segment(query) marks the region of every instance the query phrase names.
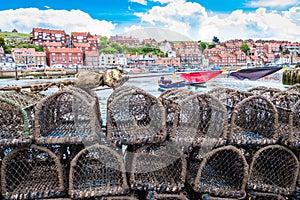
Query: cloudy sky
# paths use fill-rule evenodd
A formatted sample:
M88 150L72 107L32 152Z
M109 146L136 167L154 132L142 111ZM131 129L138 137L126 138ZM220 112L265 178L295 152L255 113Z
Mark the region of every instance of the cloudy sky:
M188 36L193 40L211 41L213 36L217 36L221 41L238 38L239 39L270 39L296 41L300 41L300 0L196 0L192 1L188 0L10 0L0 4L0 29L3 31L10 31L16 28L19 32L30 33L33 27L47 28L52 29L62 29L69 33L73 31L88 31L94 34L109 36L122 33L129 30L138 29L144 27L153 27L166 28Z

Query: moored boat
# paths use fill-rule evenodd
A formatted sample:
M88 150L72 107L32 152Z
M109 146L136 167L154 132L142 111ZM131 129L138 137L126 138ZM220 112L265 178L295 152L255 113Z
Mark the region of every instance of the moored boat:
M181 74L181 78L183 78L186 82L186 84L191 85L197 86L200 85L202 86L203 84L221 74L223 72L220 70L216 70L218 71L203 71L187 73Z
M183 80L174 82L171 80L165 80L164 77L160 77L162 78L158 81L159 89L160 91L164 91L170 89L176 88L185 87L185 81Z
M282 67L256 67L254 68L248 68L244 69L229 73L229 77L230 76L234 77L240 80L248 79L251 80L257 80L264 77L274 73L282 69Z

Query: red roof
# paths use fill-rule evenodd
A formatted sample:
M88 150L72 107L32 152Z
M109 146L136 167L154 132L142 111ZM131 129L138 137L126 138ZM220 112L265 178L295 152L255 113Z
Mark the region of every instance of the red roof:
M50 48L48 49L49 53L82 53L81 49L79 48Z
M72 37L79 36L86 36L89 34L86 32L72 32L71 35Z
M62 47L62 43L60 42L44 42L44 44L47 48L49 46Z
M90 44L88 43L73 43L73 46L76 47L90 47Z

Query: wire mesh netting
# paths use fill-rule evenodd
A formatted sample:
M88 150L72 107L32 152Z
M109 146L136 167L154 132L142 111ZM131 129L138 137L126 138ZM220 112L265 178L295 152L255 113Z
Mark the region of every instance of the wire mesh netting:
M183 194L159 194L155 192L149 192L149 194L147 196L147 200L188 200L188 198Z
M166 133L165 112L163 107L160 101L155 97L144 91L140 89L129 89L116 96L108 105L107 116L107 138L115 144L117 145L126 144L124 145L133 144L142 144L160 142L166 140Z
M295 84L291 86L286 90L290 91L294 91L300 93L300 83L296 83L298 84Z
M293 152L285 147L278 145L269 145L269 146L262 148L256 152L253 158L252 162L250 166L250 175L247 187L249 190L279 194L283 194L287 195L292 193L295 189L296 182L299 170L299 163L297 158Z
M35 133L36 141L42 144L67 144L86 143L96 141L99 137L103 137L101 129L102 122L99 107L99 103L96 97L88 94L84 91L79 89L65 88L49 95L38 103L35 120L36 129Z
M58 197L63 195L64 191L64 185L62 167L60 162L53 152L45 148L39 147L32 145L31 148L19 148L15 149L9 153L4 157L1 170L1 181L2 193L5 198L10 199L34 199L50 197Z
M295 105L298 100L300 100L300 93L295 92L291 91L281 91L283 92L277 94L271 99L277 110L279 118L278 119L278 124L279 138L281 142L285 143L289 140L288 139L290 132L290 115L292 111L292 109Z
M170 139L174 141L179 145L182 145L186 147L193 146L200 146L211 149L215 146L222 140L226 140L227 118L227 114L225 106L216 98L208 94L194 94L182 100L178 103L178 108L174 115L174 123L173 125Z
M122 157L116 152L112 149L106 146L96 144L86 148L79 152L73 160L72 159L71 165L69 181L69 195L73 198L86 198L103 196L107 196L120 195L129 193L129 189L127 185L125 170L125 166Z
M292 111L289 117L290 119L289 118L290 127L289 142L292 147L296 147L299 152L300 146L300 100L298 100L295 104L292 109Z
M277 88L270 88L263 86L259 86L251 88L247 91L255 95L260 95L264 96L268 98L271 98L281 92L281 90Z
M243 100L236 105L233 111L230 126L230 130L228 138L230 143L237 144L252 144L256 145L267 144L272 144L277 142L278 132L278 115L277 110L274 104L268 99L260 95L254 95L256 96L251 96Z
M155 191L161 193L177 193L181 191L184 187L185 180L186 174L186 163L185 156L181 155L175 146L168 142L160 145L149 145L142 147L136 151L133 158L131 170L130 183L131 189L142 191Z
M34 111L35 105L43 96L41 95L23 91L24 92L6 92L0 94L0 145L5 147L13 145L22 145L31 143L33 139L34 135Z
M206 154L203 159L197 162L193 161L189 163L188 172L188 176L190 180L195 180L192 182L190 181L195 192L202 193L207 193L216 196L242 198L246 196L245 189L248 177L248 166L247 162L245 158L240 150L233 146L225 146L213 150Z

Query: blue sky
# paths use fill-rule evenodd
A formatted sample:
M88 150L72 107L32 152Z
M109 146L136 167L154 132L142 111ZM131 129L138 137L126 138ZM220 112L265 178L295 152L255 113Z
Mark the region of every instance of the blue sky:
M10 0L0 5L0 29L3 31L10 31L15 28L20 32L30 32L33 27L37 27L55 29L62 29L69 33L73 31L88 31L95 34L108 36L144 27L153 27L166 28L184 34L194 40L199 40L208 41L214 36L218 36L220 40L236 39L272 39L298 41L300 40L300 0L197 0L193 1L187 0L99 0L69 0L65 1L61 0Z

